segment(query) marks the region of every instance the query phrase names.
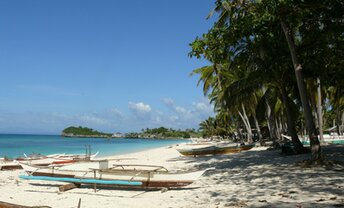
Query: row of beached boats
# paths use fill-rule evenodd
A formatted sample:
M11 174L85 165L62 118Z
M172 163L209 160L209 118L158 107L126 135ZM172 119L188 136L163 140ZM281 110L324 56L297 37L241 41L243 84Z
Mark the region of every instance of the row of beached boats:
M91 155L83 154L54 154L48 155L32 154L28 156L24 153L24 157L20 157L13 160L12 160L5 158L0 158L0 170L5 170L22 169L22 166L19 164L26 164L38 166L46 166L53 165L55 166L69 164L82 161L91 160L95 158L98 154L98 152L96 153Z
M19 166L24 170L26 174L20 175L19 178L29 180L37 180L63 182L74 184L78 187L82 184L91 184L95 186L110 186L118 188L160 189L163 188L177 188L186 186L192 183L210 169L195 171L170 171L161 166L136 164L113 164L111 160L99 160L95 159L96 154L87 156L83 155L76 155L56 154L45 156L29 156L11 161L0 161L0 166L2 170L12 169ZM188 143L178 146L177 150L183 155L190 156L222 154L226 154L244 151L252 148L255 145L250 145L221 142L199 142L197 143Z

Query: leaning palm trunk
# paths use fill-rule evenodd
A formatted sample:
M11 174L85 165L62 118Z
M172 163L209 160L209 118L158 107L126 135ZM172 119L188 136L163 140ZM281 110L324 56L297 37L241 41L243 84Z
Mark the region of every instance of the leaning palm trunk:
M242 104L243 113L242 113L239 111L238 110L239 115L243 121L245 127L247 131L248 143L252 143L253 142L252 135L252 131L250 123L245 110L244 106Z
M287 41L295 71L296 78L299 91L306 121L307 128L308 134L310 141L312 156L312 161L315 162L322 161L323 157L320 144L318 138L315 126L312 115L312 112L310 107L305 84L303 77L302 68L301 64L298 60L294 42L292 38L290 29L287 26L284 21L281 21L282 28L284 32Z
M271 140L272 140L274 148L279 146L277 142L276 128L274 118L274 116L269 103L268 98L265 98L265 103L267 108L266 113L267 114L268 126Z
M252 139L253 135L252 130L249 120L248 116L247 116L245 108L243 104L242 103L243 115L244 117L247 125L248 137L248 143L253 143L253 137Z
M255 124L255 125L257 129L258 139L261 145L263 145L263 138L261 134L261 132L258 121L256 117L256 113L254 111L253 113L253 117Z
M283 85L282 87L281 85L281 92L282 98L286 113L287 123L287 130L290 137L291 135L292 142L296 152L299 153L302 151L303 147L303 145L299 139L296 131L295 120L296 120L293 115L290 104L290 100L288 98L286 90Z

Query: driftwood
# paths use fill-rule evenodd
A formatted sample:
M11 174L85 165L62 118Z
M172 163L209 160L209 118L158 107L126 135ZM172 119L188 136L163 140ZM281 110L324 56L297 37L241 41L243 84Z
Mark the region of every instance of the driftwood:
M0 208L52 208L48 206L25 206L9 203L0 201Z
M79 200L77 208L81 208L81 198L79 198Z
M79 188L81 185L82 184L73 183L69 183L64 185L59 186L59 190L60 192L64 192L75 188Z

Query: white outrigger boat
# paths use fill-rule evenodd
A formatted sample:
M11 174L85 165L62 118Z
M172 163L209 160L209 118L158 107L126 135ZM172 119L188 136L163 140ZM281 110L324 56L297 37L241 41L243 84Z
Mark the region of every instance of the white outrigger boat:
M192 183L196 180L209 169L192 172L170 172L165 168L161 166L139 165L113 165L113 167L109 167L109 160L101 160L103 161L83 162L57 167L39 167L25 164L21 164L22 167L28 175L22 175L19 177L23 179L34 180L57 181L76 183L74 184L89 184L110 185L121 188L142 188L146 189L167 188L174 188L186 186Z
M239 152L251 149L256 145L254 144L246 144L248 145L236 143L230 143L217 142L213 143L198 143L200 144L194 143L182 145L177 148L177 151L181 154L185 156L189 156L208 155L227 154Z
M55 166L60 165L60 166L73 163L80 161L94 160L93 159L98 155L98 151L97 153L89 156L85 155L67 154L69 155L63 154L41 155L31 155L27 156L24 152L24 157L15 159L16 160L0 160L0 170L5 170L22 169L22 167L19 163L32 165L39 166L46 166L53 165Z

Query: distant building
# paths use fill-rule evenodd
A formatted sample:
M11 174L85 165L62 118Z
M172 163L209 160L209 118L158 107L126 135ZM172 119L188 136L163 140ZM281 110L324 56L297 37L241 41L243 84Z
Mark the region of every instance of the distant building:
M113 134L112 137L115 138L123 138L124 136L125 135L119 132L117 132Z

